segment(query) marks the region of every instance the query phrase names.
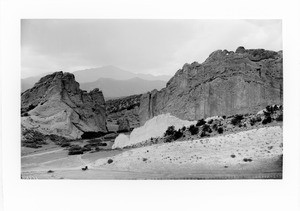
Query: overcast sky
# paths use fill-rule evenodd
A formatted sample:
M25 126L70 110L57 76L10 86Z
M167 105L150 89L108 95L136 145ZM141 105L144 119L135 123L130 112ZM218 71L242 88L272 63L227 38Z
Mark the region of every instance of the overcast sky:
M212 51L219 49L235 50L239 45L248 48L263 48L277 51L282 49L282 33L280 20L184 20L53 20L40 20L21 20L21 58L22 78L38 75L47 72L51 72L60 70L72 72L77 70L108 65L113 65L125 70L138 73L150 73L154 75L159 75L163 74L172 75L186 63L191 63L195 61L203 62Z

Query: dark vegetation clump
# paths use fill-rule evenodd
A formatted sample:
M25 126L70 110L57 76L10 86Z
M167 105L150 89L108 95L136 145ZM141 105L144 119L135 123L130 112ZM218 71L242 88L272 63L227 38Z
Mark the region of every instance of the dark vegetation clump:
M68 147L72 145L68 142L65 142L60 145L62 147Z
M262 120L260 116L255 116L257 117L252 117L250 120L250 124L251 126L255 125L256 122L261 122L261 120Z
M224 115L221 117L224 119L226 119L226 116Z
M43 146L41 145L45 145L47 144L46 140L47 138L48 137L43 134L39 132L31 130L27 130L23 132L24 137L26 137L26 139L22 141L22 146L24 147L35 148L39 148Z
M183 136L183 132L184 130L182 129L186 129L185 127L181 129L175 130L174 128L176 127L172 126L169 126L164 135L166 137L165 142L171 142L180 138Z
M206 132L211 133L212 131L209 125L208 124L204 124L202 127L202 131Z
M101 137L107 134L103 132L84 132L81 136L82 139L89 139Z
M202 131L200 135L200 137L206 137L207 135L207 137L211 136L204 131Z
M183 132L179 129L177 132L176 129L173 135L175 141L176 140L182 137L183 136Z
M113 160L112 159L108 159L107 163L109 164L113 163Z
M239 125L240 124L242 119L243 119L243 115L238 114L234 116L231 120L231 124L235 125Z
M198 119L196 126L201 126L205 124L207 122L203 119L199 120Z
M262 124L267 124L272 122L272 120L271 116L268 116L264 118L262 122Z
M221 127L218 128L218 133L221 134L224 132L224 129Z
M181 130L184 131L186 130L186 127L184 125Z
M78 145L72 145L69 149L68 155L74 155L83 154L84 152L84 151L83 147L82 147Z
M276 117L276 121L283 121L283 114L281 114Z
M189 130L191 134L191 135L195 135L199 133L199 128L194 125L191 125L189 128Z
M217 131L218 129L218 125L216 124L215 123L212 127L213 130Z
M48 170L47 173L53 173L55 171L52 170Z
M172 136L173 135L175 131L175 127L173 126L169 126L166 131L164 135L165 136Z
M236 157L233 153L231 156L231 158L235 158Z
M213 123L213 119L210 120L206 123L211 124Z
M246 162L252 162L252 159L248 158L250 159L246 158L244 158L243 161Z

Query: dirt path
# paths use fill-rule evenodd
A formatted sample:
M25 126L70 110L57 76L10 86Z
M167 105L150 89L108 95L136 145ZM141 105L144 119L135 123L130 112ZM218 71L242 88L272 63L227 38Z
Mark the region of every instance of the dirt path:
M27 155L21 156L21 158L25 158L30 157L39 156L52 153L63 151L64 149L63 148L61 149L49 151L38 153Z

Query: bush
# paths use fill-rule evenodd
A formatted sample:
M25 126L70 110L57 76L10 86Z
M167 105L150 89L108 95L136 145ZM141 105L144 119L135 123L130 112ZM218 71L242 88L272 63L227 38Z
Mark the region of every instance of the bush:
M218 130L218 126L219 125L215 124L212 126L213 130L217 131Z
M196 125L197 126L201 126L205 124L207 122L203 119L200 120L199 119Z
M206 132L204 131L202 131L200 135L200 137L204 137L207 136Z
M113 163L113 160L112 159L108 159L107 163L109 164Z
M98 146L107 146L107 143L99 143Z
M243 119L243 115L240 115L238 114L234 116L231 120L231 124L236 125L240 124L242 119Z
M199 130L199 128L193 125L192 124L189 128L189 130L191 134L192 135L194 135L198 134Z
M278 117L276 119L276 121L283 121L283 114L282 114L278 115Z
M68 155L72 155L83 154L84 152L83 148L78 145L74 145L70 147L69 150Z
M210 120L206 123L211 124L213 123L213 119Z
M182 137L183 136L183 132L179 129L178 131L175 131L173 136L174 138L174 140L176 140Z
M218 129L218 133L221 134L222 134L224 130L222 129L224 128L220 127Z
M176 127L173 126L169 126L164 135L165 136L169 136L174 134L175 130L174 128Z
M63 147L69 147L71 144L68 142L63 142L63 144L62 142L60 146Z
M267 116L267 117L263 119L262 124L267 124L272 122L272 120L270 116Z
M224 119L226 119L226 116L224 115L221 117Z
M185 131L186 129L186 127L184 125L182 128L182 131Z
M202 127L202 131L211 133L212 131L209 125L208 124L204 124Z

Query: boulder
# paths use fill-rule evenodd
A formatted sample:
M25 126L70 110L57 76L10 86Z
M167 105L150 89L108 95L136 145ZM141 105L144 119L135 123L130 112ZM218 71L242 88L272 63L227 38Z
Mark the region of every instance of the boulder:
M84 133L107 133L106 122L105 101L102 93L99 89L95 89L89 93L80 89L78 81L77 83L73 74L60 72L56 72L54 73L43 77L30 89L21 94L21 123L23 127L36 130L44 134L53 134L73 139L81 138Z
M236 51L218 50L214 52L201 64L195 62L191 64L185 64L182 69L179 69L173 77L169 81L166 87L160 90L156 90L143 94L140 99L139 117L141 126L148 120L158 115L168 113L181 119L188 120L197 120L211 116L217 116L252 113L256 112L272 104L282 104L283 98L283 81L282 52L277 52L260 49L246 49L240 46Z

